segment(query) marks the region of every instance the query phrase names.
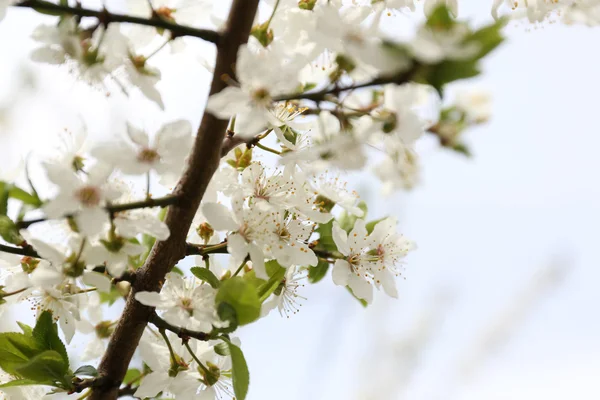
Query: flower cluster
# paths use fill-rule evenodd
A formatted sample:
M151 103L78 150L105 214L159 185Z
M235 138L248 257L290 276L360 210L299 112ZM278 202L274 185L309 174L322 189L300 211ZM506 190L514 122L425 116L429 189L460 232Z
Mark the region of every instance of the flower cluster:
M367 169L380 180L383 193L412 188L419 183L418 143L427 135L437 138L443 147L467 154L461 132L490 118L488 96L462 92L451 105L443 96L446 84L477 75L480 60L502 42L500 21L476 30L456 19L458 8L456 0L425 0L425 21L405 40L392 40L384 25L385 18L416 9L414 0L341 1L321 0L266 0L242 46L236 43L227 75L215 72L213 88L227 86L209 96L198 136L193 133L194 122L176 118L150 133L140 128L146 121L129 121L115 139L88 144L84 130L66 138L61 148L30 160L44 171L48 185L22 171L23 183L0 180L0 255L0 309L28 300L38 316L34 329L23 324L19 343L9 334L0 334L0 346L16 347L9 361L0 354L0 369L16 380L48 386L67 393L98 389L102 379L80 379L98 374L89 364L72 372L55 327L59 327L68 345L79 332L89 339L81 360L95 360L104 353L107 341L124 330L114 315L136 306L145 328L137 351L145 365L113 380L124 383L123 391L136 397L215 398L245 397L249 380L245 359L233 334L237 328L267 316L274 308L287 317L297 313L305 300L302 291L305 282L316 283L330 273L332 280L366 305L374 300L374 288L397 298L396 278L403 272L404 259L416 245L398 232L395 218L369 219L367 206L349 186L350 173ZM187 36L218 43L217 52L228 46L215 2L178 0L128 0L131 15L84 9L80 5L32 0L20 5L60 15L59 20L35 28L32 60L68 69L80 80L103 89L137 90L163 109L165 105L157 86L162 74L153 57L167 47L174 52L191 52ZM203 129L219 120L219 144L207 150ZM11 2L0 0L0 19ZM181 210L189 211L189 219L175 217ZM161 263L161 274L151 269Z

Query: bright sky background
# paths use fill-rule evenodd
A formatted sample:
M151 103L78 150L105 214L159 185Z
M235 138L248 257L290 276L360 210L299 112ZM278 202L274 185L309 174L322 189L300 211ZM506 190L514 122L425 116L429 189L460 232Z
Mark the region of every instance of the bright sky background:
M317 286L306 286L301 294L308 298L299 314L287 320L275 314L242 330L243 348L251 369L250 399L351 399L468 400L599 399L600 395L600 321L595 306L600 303L600 260L597 227L600 222L600 186L596 174L600 170L597 93L600 87L599 60L594 48L600 40L600 29L547 25L538 29L521 24L508 29L509 41L486 61L484 76L468 85L481 85L494 95L494 114L491 123L469 132L468 141L475 158L465 159L426 142L423 147L423 184L414 191L382 199L366 179L352 182L370 204L371 218L391 214L399 216L403 233L417 241L419 249L408 258L406 280L399 282L400 300L389 300L380 292L371 308L364 309L344 291L333 285L329 277ZM0 104L17 103L6 132L0 131L0 149L12 162L32 145L42 149L64 127L77 128L77 111L87 123L92 138L106 137L106 132L118 133L125 116L148 129L173 118L187 117L197 125L203 105L207 73L189 58L163 56L167 66L161 86L167 110L163 115L145 101L132 102L117 94L108 99L99 91L91 91L55 68L34 66L25 61L33 43L27 37L38 20L30 11L12 11L0 25L0 76ZM17 77L24 64L31 67L40 87L35 99L19 96ZM478 21L489 21L490 0L460 1L460 15ZM538 271L557 264L567 272L557 285L545 287ZM509 331L508 340L489 352L478 344L497 329ZM459 372L471 359L474 373L469 378Z

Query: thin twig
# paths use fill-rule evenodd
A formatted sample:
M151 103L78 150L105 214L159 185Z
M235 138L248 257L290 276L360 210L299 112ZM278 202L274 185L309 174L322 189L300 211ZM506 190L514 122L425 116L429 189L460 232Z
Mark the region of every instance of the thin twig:
M196 37L214 43L218 43L221 35L215 31L206 29L202 29L181 25L171 22L156 15L150 18L145 18L122 14L112 13L105 9L101 10L95 10L78 7L72 7L65 5L61 5L41 0L27 0L14 5L17 7L31 8L37 10L48 11L65 15L74 15L82 17L94 17L98 19L100 23L107 25L111 23L130 23L139 25L152 26L156 28L168 30L172 33L172 38L187 36Z
M411 68L399 74L379 77L367 82L346 86L336 86L328 88L315 92L298 93L294 94L280 96L273 99L275 101L304 100L321 101L326 100L329 95L337 95L341 93L363 88L383 85L391 83L399 84L406 83L412 80L420 65L415 63Z
M40 258L40 255L29 245L28 245L24 247L16 247L0 244L0 252L2 252L19 255L32 257L36 258Z
M113 215L119 212L136 209L158 207L164 207L175 204L179 199L179 197L174 195L170 195L158 198L150 198L140 201L128 203L110 205L105 208L111 215ZM17 221L16 224L19 229L23 229L28 227L33 224L43 222L47 220L46 216L41 218L33 219L29 220ZM64 218L69 218L75 215L65 215Z
M181 338L193 338L202 341L209 341L213 337L208 333L190 330L173 325L161 318L155 313L150 317L149 322L151 323L161 330L167 330L172 332L176 334Z

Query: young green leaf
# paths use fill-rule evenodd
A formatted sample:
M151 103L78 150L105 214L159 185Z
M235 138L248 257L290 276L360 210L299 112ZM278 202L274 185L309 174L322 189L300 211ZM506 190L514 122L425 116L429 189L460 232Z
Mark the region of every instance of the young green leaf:
M96 368L90 365L84 365L80 367L74 372L74 375L79 376L87 376L94 377L98 376L98 372Z
M141 376L141 372L140 370L135 368L132 368L128 370L127 371L124 378L123 379L123 383L127 385L131 384L132 382L137 381L140 376Z
M275 291L280 284L284 277L286 272L286 269L282 267L276 260L272 260L264 264L270 277L269 280L258 288L258 293L259 299L261 304Z
M36 325L33 330L33 337L44 350L53 350L59 353L68 367L69 365L69 358L65 346L60 339L58 335L58 328L52 317L52 313L48 311L44 311L38 319Z
M315 267L309 267L308 272L308 279L310 283L316 283L323 279L327 273L329 267L329 263L320 259L318 263Z
M6 383L0 385L0 388L5 388L21 386L35 385L39 385L39 382L29 379L18 379L16 380L10 381Z
M41 353L32 358L26 363L16 368L15 371L18 375L26 379L34 380L40 383L51 384L57 382L63 385L68 385L65 376L68 370L68 366L64 361L61 354L53 350L49 350Z
M221 283L216 299L217 304L224 302L230 305L235 309L237 320L240 325L244 325L254 321L260 316L261 303L255 287L240 277L233 277Z
M232 363L232 376L234 392L236 396L236 400L245 400L248 391L250 380L248 367L243 353L239 347L227 341Z
M219 280L214 274L213 272L208 269L203 267L196 266L192 267L190 271L199 279L206 282L211 286L216 289L219 287L221 282Z

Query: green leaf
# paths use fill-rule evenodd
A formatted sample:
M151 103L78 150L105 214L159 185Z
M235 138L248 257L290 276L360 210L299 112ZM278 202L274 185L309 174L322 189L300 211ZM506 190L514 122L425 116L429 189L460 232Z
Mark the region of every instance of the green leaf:
M12 332L8 332L0 334L0 367L8 373L14 375L17 367L26 364L30 358L43 351L33 337L24 334Z
M77 369L74 373L74 375L81 376L81 375L86 376L94 377L98 376L98 372L96 368L90 365L85 365L78 368Z
M226 356L230 355L230 352L228 344L226 342L222 342L215 345L214 348L215 353L222 356Z
M109 306L113 305L118 299L122 298L122 296L119 292L115 287L116 286L112 285L111 288L110 292L106 293L107 292L97 292L100 298L101 303L108 303Z
M229 304L225 302L221 302L217 308L217 313L219 317L222 321L228 321L229 325L225 328L219 328L218 331L225 333L230 333L235 331L239 325L238 322L236 310Z
M357 300L359 301L362 306L366 308L368 305L368 304L365 300L360 298L355 295L350 287L346 286L346 288L351 295Z
M224 302L230 305L235 309L237 320L240 325L244 325L254 321L260 316L261 303L255 287L240 277L234 277L222 282L216 297L216 304Z
M25 241L19 233L17 227L11 219L5 215L0 215L0 235L6 242L11 243L16 245L20 245Z
M139 369L133 368L128 370L127 371L123 380L123 383L127 385L131 384L132 382L137 380L141 375L141 371Z
M276 260L272 260L265 263L266 270L268 275L270 276L269 280L258 288L258 293L259 299L261 304L274 292L281 283L286 273L286 269L281 266Z
M206 282L214 288L217 289L220 285L221 282L219 280L214 274L214 273L207 268L196 266L191 268L191 273L199 279Z
M426 25L431 28L435 30L448 30L452 28L457 22L453 18L450 12L449 8L444 5L440 5L430 14L427 20Z
M345 230L346 232L350 232L353 228L356 221L359 217L353 214L349 214L345 209L341 214L337 221L341 228ZM367 212L368 210L367 205L363 200L357 205L364 213L362 217L359 218L363 219L366 218Z
M0 385L0 388L5 388L21 386L34 385L39 385L39 382L29 379L18 379L16 380L10 381L6 383Z
M453 81L475 77L480 74L477 60L470 60L456 61L446 60L425 69L425 82L432 86L441 94L444 85Z
M479 52L475 55L474 59L481 59L492 51L504 41L504 37L502 35L502 30L506 25L506 19L500 19L493 24L484 27L476 31L467 37L464 43L471 43L473 42L478 44L480 48Z
M232 363L232 376L234 392L236 396L236 400L245 400L248 391L250 380L248 367L243 353L239 347L227 341Z
M53 350L60 354L67 367L69 366L69 358L65 346L60 339L58 335L58 328L52 317L52 313L48 311L44 311L39 317L33 331L33 336L40 346L46 350Z
M319 234L318 247L321 249L329 251L338 250L333 239L332 232L333 220L332 220L325 224L319 224L318 228L315 231Z
M35 195L31 194L20 188L16 186L12 186L9 190L9 197L19 200L24 203L36 207L40 207L42 204L41 200Z
M32 358L26 363L16 368L15 372L24 378L29 379L48 384L49 383L59 382L68 384L65 380L65 375L68 370L68 366L64 361L62 355L52 349L41 353Z
M460 143L454 143L451 147L452 150L467 157L472 157L472 154L470 150L467 146L466 144L462 143L458 142Z
M7 215L8 210L9 188L9 184L5 182L1 181L0 182L0 215Z
M308 272L308 279L310 283L316 283L323 279L327 273L330 265L327 261L319 260L317 265L313 267L309 267Z
M181 269L176 266L174 266L171 270L171 272L173 272L183 276L184 274L184 273Z
M28 325L21 322L17 321L17 323L23 332L26 336L32 336L33 332L32 328Z

